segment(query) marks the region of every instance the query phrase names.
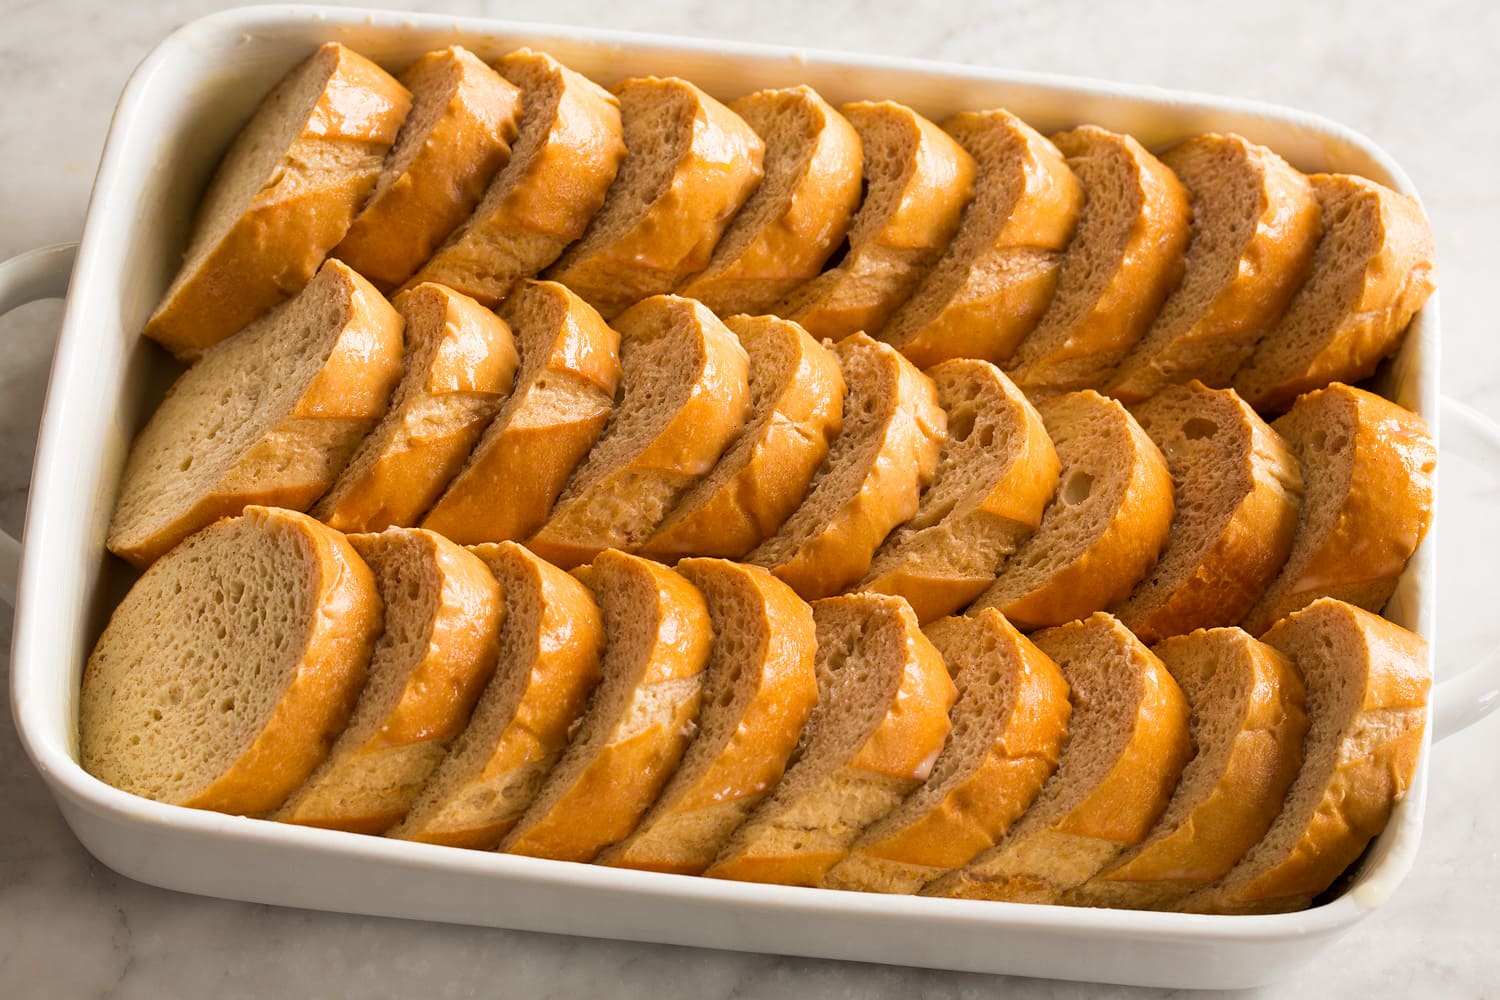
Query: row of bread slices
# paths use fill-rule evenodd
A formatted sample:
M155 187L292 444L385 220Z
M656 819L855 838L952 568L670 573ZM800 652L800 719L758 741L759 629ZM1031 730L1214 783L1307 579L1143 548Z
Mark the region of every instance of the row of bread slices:
M1237 627L1202 630L1149 647L1105 612L1025 637L995 610L920 626L903 598L861 593L806 603L762 568L716 559L686 559L674 569L611 549L569 575L514 542L465 549L420 528L346 537L297 512L257 507L205 529L150 568L117 609L85 668L80 707L81 761L90 772L120 789L170 803L418 841L666 872L879 892L1221 912L1264 912L1304 907L1357 859L1413 779L1430 679L1423 639L1354 606L1326 597L1280 621L1259 641Z
M893 344L923 369L953 357L977 357L1001 364L1032 397L1091 387L1132 403L1174 382L1232 386L1259 411L1281 412L1306 390L1365 378L1391 352L1432 289L1432 235L1416 201L1360 177L1329 174L1306 177L1269 150L1234 135L1202 134L1156 157L1128 136L1088 125L1046 138L1004 110L960 112L939 127L900 103L859 101L835 110L807 87L760 91L724 106L684 79L628 78L607 91L543 54L521 49L489 67L459 46L427 54L396 80L354 52L329 42L269 94L224 159L202 205L184 265L144 331L185 359L234 332L308 281L327 254L344 260L385 291L436 280L494 307L521 281L542 273L569 286L609 319L653 294L674 292L701 300L718 314L773 314L796 320L817 338L840 339L858 330Z
M892 347L858 333L825 347L790 320L741 316L722 321L693 299L655 295L608 323L560 283L526 282L495 314L446 287L426 283L397 297L394 307L350 268L331 261L297 298L214 348L182 376L131 448L108 544L142 566L200 527L258 502L305 510L344 532L422 525L463 544L516 539L566 569L612 547L669 561L692 555L742 559L769 569L807 600L864 589L906 596L924 623L971 605L996 607L1026 631L1112 610L1148 641L1209 626L1242 624L1254 634L1318 596L1331 595L1379 612L1428 526L1435 451L1420 418L1374 394L1339 384L1306 395L1271 427L1232 390L1173 385L1132 409L1087 389L1032 403L991 362L956 358L921 372Z

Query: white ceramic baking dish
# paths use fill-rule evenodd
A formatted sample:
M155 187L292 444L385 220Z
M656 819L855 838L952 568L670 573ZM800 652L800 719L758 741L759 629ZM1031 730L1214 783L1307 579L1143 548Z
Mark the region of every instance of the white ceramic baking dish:
M681 74L726 100L764 86L809 82L832 101L894 97L937 119L961 109L1006 106L1045 131L1085 121L1127 131L1154 145L1209 129L1234 130L1276 149L1301 168L1355 171L1409 192L1407 176L1369 141L1331 123L1285 109L1099 82L809 51L332 8L265 7L226 12L192 23L164 41L135 72L116 109L69 287L70 247L51 248L0 265L0 310L71 287L41 429L19 578L11 696L20 736L76 835L101 862L130 877L177 890L285 905L701 946L1037 976L1180 987L1242 987L1283 976L1387 899L1411 865L1423 822L1426 754L1414 787L1358 870L1333 899L1300 914L1218 917L879 896L658 875L405 843L182 809L135 798L92 779L76 762L76 693L86 653L130 577L102 548L117 479L130 438L172 375L163 354L137 334L177 263L196 199L217 157L265 90L318 42L335 38L392 67L455 40L488 58L530 44L605 82L642 73ZM1437 303L1425 308L1385 381L1390 395L1445 426L1444 447L1500 456L1493 429L1461 407L1439 406ZM1432 736L1460 728L1494 705L1495 662L1440 686ZM1402 580L1389 614L1434 639L1435 546L1431 535ZM0 539L0 582L11 579L17 551Z

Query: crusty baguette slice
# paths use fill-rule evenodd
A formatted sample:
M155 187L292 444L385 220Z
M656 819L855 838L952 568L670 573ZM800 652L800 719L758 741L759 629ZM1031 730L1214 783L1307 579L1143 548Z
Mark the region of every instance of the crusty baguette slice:
M1006 368L1018 385L1034 395L1097 387L1144 333L1182 277L1191 216L1187 192L1172 172L1132 137L1089 125L1052 137L1081 182L1087 199L1062 263L1054 297L1035 327L1021 342Z
M1310 276L1275 326L1264 335L1250 359L1234 374L1233 385L1253 406L1264 412L1284 412L1301 394L1336 382L1354 383L1372 374L1380 361L1399 347L1408 324L1435 289L1435 247L1429 224L1417 201L1364 178L1341 174L1317 174L1309 178L1322 208L1323 235L1314 253Z
M1087 881L1125 849L1142 841L1164 810L1193 751L1188 729L1189 709L1180 689L1159 659L1112 616L1102 613L1032 636L1038 648L1059 665L1071 686L1073 710L1069 733L1054 774L1026 812L995 845L968 864L935 880L922 890L922 895L1050 903Z
M384 606L384 629L370 661L368 679L344 731L322 764L271 818L290 823L377 834L401 820L458 733L467 726L472 709L495 669L505 602L499 584L481 561L441 536L421 529L393 528L381 533L349 536L349 542L374 573Z
M580 239L547 272L548 277L568 285L609 319L648 296L669 292L706 266L728 222L761 181L764 142L740 117L685 79L648 77L626 79L612 88L620 104L627 153L602 207Z
M343 536L302 513L253 506L198 533L154 565L136 582L111 616L85 667L79 704L80 762L91 774L124 791L165 802L231 813L263 814L275 809L322 761L345 724L366 678L367 665L382 624L381 598L373 576Z
M675 569L702 591L716 632L713 650L704 674L702 707L694 737L672 779L629 837L598 856L598 864L698 875L710 865L729 836L780 780L818 695L815 667L816 635L811 609L785 585L760 568L716 559L683 559Z
M1377 395L1340 383L1305 396L1271 427L1286 439L1302 465L1305 488L1294 539L1283 569L1239 624L1253 635L1259 635L1283 617L1321 596L1335 597L1376 613L1384 607L1407 563L1422 540L1431 521L1436 450L1422 417Z
M526 544L545 558L567 569L588 561L607 548L634 549L646 540L683 495L713 469L721 455L741 431L749 414L748 356L731 331L699 302L675 296L650 297L617 317L613 325L620 332L623 396L595 448L573 475L547 521Z
M1127 403L1140 402L1165 386L1197 379L1212 387L1226 386L1262 336L1278 320L1306 278L1321 231L1320 209L1309 180L1270 150L1232 134L1207 133L1177 145L1160 158L1186 186L1192 198L1193 220L1182 283L1163 305L1154 322L1109 378L1105 391Z
M1058 456L1039 414L1003 373L987 361L956 358L927 370L946 415L946 432L934 478L922 496L916 513L884 541L859 588L905 596L924 624L968 605L994 581L999 566L1037 527L1056 490L1059 474Z
M802 324L816 338L839 339L858 331L876 334L945 250L959 224L961 212L972 196L976 167L972 157L945 132L909 108L889 101L846 104L840 110L861 136L865 195L849 229L847 251L837 264L790 293L772 311Z
M998 109L959 113L942 126L975 160L979 168L974 199L965 209L957 232L942 257L879 334L923 369L949 358L971 357L999 363L1009 360L1020 340L1032 330L1052 299L1064 250L1071 242L1084 201L1083 188L1056 147L1013 114Z
M702 594L682 576L658 564L611 549L574 573L594 592L602 611L607 636L600 683L574 737L526 812L499 845L502 851L564 860L591 861L600 850L627 837L676 770L694 732L702 695L702 674L715 640L712 622Z
M998 608L1012 623L1025 630L1069 622L1108 607L1125 597L1156 563L1174 518L1173 486L1169 469L1159 450L1122 405L1087 389L1046 400L1037 406L1059 457L1061 471L1058 489L1037 530L1002 563L996 581L976 601L969 613L988 607Z
M847 388L842 428L805 498L777 532L746 555L745 560L767 567L807 600L834 595L857 583L869 569L872 556L890 531L917 512L921 490L932 480L944 436L945 417L932 382L893 349L860 333L846 338L831 348L839 361Z
M891 893L913 893L948 870L960 867L994 844L1025 811L1056 768L1071 713L1067 683L1058 666L992 608L976 617L945 618L924 630L943 657L956 683L959 696L950 714L953 731L928 780L891 813L868 828L822 882L827 887Z
M846 853L862 829L890 811L927 779L951 729L948 715L957 693L940 654L922 633L905 600L885 595L855 594L819 600L812 605L816 625L818 698L792 765L774 791L732 836L706 874L716 878L815 886Z
M455 45L423 55L400 75L400 82L412 93L412 105L373 192L331 255L343 260L383 290L395 289L428 260L447 235L468 217L497 171L507 163L522 107L520 91L462 46Z
M845 385L836 357L793 322L774 317L731 316L724 321L747 351L752 412L741 435L720 459L712 472L685 494L641 549L644 553L665 558L694 554L738 558L778 530L803 500L811 482L841 428Z
M383 419L360 444L339 477L310 513L341 531L380 531L390 526L412 526L437 498L464 463L474 445L511 390L518 361L512 334L503 320L460 293L436 284L422 284L397 296L393 304L404 320L405 371Z
M1193 912L1250 913L1281 912L1305 908L1362 854L1368 843L1383 830L1391 812L1413 780L1426 722L1431 673L1425 639L1345 602L1326 597L1287 617L1262 638L1295 662L1306 683L1306 710L1310 723L1304 747L1302 766L1266 836L1217 884L1184 901L1183 908Z
M336 42L328 42L295 68L267 95L226 152L201 202L181 268L143 331L180 358L192 359L300 290L314 276L328 251L338 243L379 178L383 161L411 105L409 92L377 65Z
M1293 663L1279 652L1237 628L1218 628L1167 639L1152 649L1172 673L1191 707L1190 731L1197 752L1185 769L1166 810L1142 843L1128 850L1098 875L1063 898L1069 904L1170 910L1190 893L1222 877L1264 834L1281 810L1283 800L1302 763L1302 744L1308 727L1303 680Z
M729 105L765 142L764 178L727 227L707 266L678 289L678 294L698 299L721 316L765 313L797 286L816 277L846 235L861 196L862 158L860 137L849 122L806 85L776 90L761 90Z
M455 229L410 280L409 285L430 281L447 285L492 308L505 299L515 282L536 276L580 236L601 205L626 152L617 100L607 91L543 53L523 48L502 58L494 67L523 93L519 128L508 163L495 175L473 213Z
M600 677L600 659L605 641L603 618L589 590L574 577L535 556L517 542L478 545L473 550L494 575L504 594L505 612L499 638L499 666L475 706L470 720L400 823L385 834L394 838L492 851L521 816L560 757Z
M388 400L401 374L403 319L368 282L339 261L330 260L296 297L208 352L200 363L180 376L133 443L124 469L108 536L109 550L138 566L145 566L194 531L253 503L305 510L330 487L361 440L386 411Z
M1158 563L1113 612L1147 644L1202 628L1234 624L1250 609L1284 565L1295 533L1303 488L1299 461L1282 438L1231 390L1212 390L1195 381L1185 386L1169 386L1131 411L1163 454L1174 481L1175 518Z
M594 445L612 412L620 379L619 334L573 293L555 282L522 282L504 304L499 315L519 341L521 364L511 392L452 481L423 519L422 525L464 544L524 539L542 526L572 472Z

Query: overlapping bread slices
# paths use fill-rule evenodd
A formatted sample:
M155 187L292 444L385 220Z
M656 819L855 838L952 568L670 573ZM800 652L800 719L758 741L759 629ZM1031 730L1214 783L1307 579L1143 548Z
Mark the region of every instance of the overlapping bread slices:
M944 435L945 417L932 382L889 346L856 333L833 345L847 387L842 428L805 498L777 532L746 555L745 560L768 568L807 600L834 595L855 584L868 570L874 553L891 530L917 512L921 491L933 477Z
M885 595L855 594L819 600L812 605L816 627L818 700L807 724L794 762L771 794L734 833L706 874L718 878L815 886L846 853L862 829L890 811L927 779L951 729L948 714L957 694L941 656L922 633L906 601Z
M1108 607L1123 599L1154 565L1167 539L1174 515L1172 478L1161 452L1122 405L1089 389L1047 399L1037 406L1062 467L1058 488L1038 527L1000 566L998 578L975 602L969 613L993 606L1023 630L1067 623Z
M713 469L721 455L742 430L750 412L747 354L732 332L701 303L675 296L655 295L617 317L613 324L620 334L623 396L596 446L573 475L544 526L527 542L535 552L567 569L588 561L607 548L633 549L645 541L684 494Z
M1286 796L1285 803L1266 834L1219 882L1184 901L1182 908L1194 912L1245 913L1282 912L1306 907L1355 861L1384 828L1393 809L1412 782L1426 722L1431 673L1427 645L1422 637L1344 602L1325 597L1286 618L1262 638L1297 664L1306 684L1306 712L1310 722L1304 746L1302 767Z
M411 526L432 505L467 459L475 443L512 389L518 359L510 329L501 319L466 296L439 285L424 283L398 295L392 304L404 319L405 371L383 419L358 446L337 481L310 512L341 531L380 531L391 526Z
M602 207L580 239L546 272L548 277L568 285L609 319L648 296L670 292L706 266L727 224L761 180L764 144L751 126L685 79L648 77L626 79L612 88L620 104L627 153Z
M1186 251L1182 283L1163 305L1154 322L1109 378L1104 391L1128 403L1141 401L1165 386L1195 379L1215 388L1228 385L1236 370L1249 358L1261 336L1276 323L1306 278L1321 231L1319 204L1308 179L1271 151L1234 134L1209 133L1184 141L1160 157L1184 184L1192 197L1192 235Z
M1082 184L1086 197L1074 237L1064 255L1054 297L1033 331L1022 340L1006 368L1018 385L1034 396L1097 386L1143 335L1167 297L1181 281L1192 213L1186 191L1170 170L1130 136L1087 125L1051 137Z
M330 487L363 437L385 413L389 397L401 375L403 319L368 282L339 261L330 260L296 297L212 349L177 380L130 447L107 539L109 550L138 566L145 566L196 530L253 503L305 510Z
M542 526L573 471L596 442L612 411L620 379L619 334L573 293L557 283L528 281L519 284L501 308L500 317L520 344L521 366L510 393L456 475L425 516L421 524L463 544L524 539Z
M491 308L505 298L515 282L536 276L580 236L602 204L626 152L618 103L607 91L543 53L523 48L500 59L495 66L504 78L521 89L522 107L519 128L507 164L495 175L472 214L456 228L411 279L410 285L429 280L455 288Z
M805 85L782 89L762 90L735 101L728 107L753 129L765 144L764 178L727 227L707 266L678 289L678 294L698 299L721 316L764 313L799 285L816 277L846 235L861 195L862 159L860 136L849 123L810 88Z
M496 172L507 163L521 110L521 92L462 46L454 45L422 55L398 79L412 94L411 109L391 149L373 192L331 255L343 260L385 291L400 285L427 261L444 238L469 216Z
M1028 807L1056 767L1071 713L1067 683L1057 665L991 608L976 617L945 618L924 630L943 657L956 684L959 697L950 713L953 730L927 781L890 813L868 828L822 881L826 887L893 893L913 893L948 870L961 867L994 843Z
M858 331L877 334L897 307L909 297L921 279L943 253L959 224L961 212L972 196L976 167L972 157L950 136L908 107L890 101L850 103L839 109L858 133L862 144L865 194L849 230L847 252L830 269L794 290L772 310L801 324L817 338L839 339Z
M1163 453L1174 482L1175 518L1158 563L1113 612L1146 643L1199 629L1238 622L1281 570L1292 546L1302 494L1302 476L1298 460L1281 436L1264 423L1232 390L1210 390L1195 381L1185 386L1169 386L1131 411Z
M327 254L342 238L379 178L384 160L411 105L410 93L380 67L336 42L328 42L297 66L265 97L223 157L198 208L183 264L143 331L179 358L192 359L300 290L312 278Z
M686 493L641 548L643 553L664 558L694 554L738 558L778 530L800 503L842 425L845 385L836 357L794 323L771 316L731 316L724 321L747 351L751 414L741 434L720 459L712 472Z
M709 866L731 833L780 780L818 695L815 667L816 636L812 611L791 589L760 568L717 559L699 558L682 560L675 568L703 593L715 631L714 648L704 673L702 706L695 735L673 777L630 836L595 859L599 864L697 875Z
M84 669L78 719L80 762L88 772L119 789L158 801L231 813L263 814L275 809L325 758L359 695L382 620L381 597L372 574L343 536L307 516L284 510L254 507L199 532L145 572L114 611Z
M1251 358L1234 374L1233 385L1245 399L1262 412L1284 412L1299 395L1336 381L1351 383L1371 375L1380 361L1399 347L1408 324L1434 290L1435 248L1430 226L1417 201L1368 179L1342 174L1316 174L1309 178L1322 210L1323 235L1314 252L1310 275L1278 323L1263 336Z
M1238 628L1215 628L1168 639L1153 648L1184 692L1191 710L1191 734L1196 753L1185 769L1164 814L1142 843L1129 849L1094 878L1063 897L1068 904L1170 910L1188 895L1223 876L1263 836L1279 812L1288 789L1302 765L1302 744L1308 725L1304 686L1296 666L1276 649L1254 639Z
M713 625L702 594L680 574L650 561L610 549L576 573L592 590L603 613L607 639L602 666L602 678L575 734L528 809L499 845L502 851L563 860L590 861L605 847L626 838L675 772L695 729L702 695L702 675L714 642Z
M933 481L923 493L916 513L884 541L858 589L903 595L924 624L951 613L970 603L994 581L999 566L1037 527L1057 488L1060 462L1040 416L1023 395L992 363L973 359L954 359L928 369L946 417L946 432Z
M467 727L456 739L401 823L386 832L388 837L492 851L525 811L559 758L600 677L600 659L605 642L604 621L590 591L574 577L535 556L517 542L478 545L473 551L493 573L504 595L505 611L499 637L498 667L475 706Z
M348 723L325 761L272 817L285 822L367 833L380 833L401 820L454 739L468 724L471 710L495 669L504 605L502 590L482 561L443 537L420 529L393 528L381 533L349 536L349 542L374 573L384 606L384 630L370 661L368 678Z
M1421 417L1379 396L1347 385L1337 384L1302 397L1290 411L1272 424L1299 458L1306 486L1291 550L1282 570L1239 624L1253 635L1259 635L1280 619L1317 598L1329 595L1377 613L1390 597L1407 562L1424 537L1431 518L1436 449Z
M1087 619L1037 633L1032 639L1061 669L1071 687L1072 717L1055 772L1025 813L994 846L965 866L938 878L923 889L922 895L1052 903L1093 877L1125 849L1142 841L1166 808L1181 773L1192 754L1188 706L1178 686L1160 660L1113 617L1101 611Z
M1031 331L1053 298L1063 251L1071 241L1084 200L1083 189L1055 146L1008 111L963 112L944 122L942 127L974 158L978 166L975 193L946 252L879 334L923 369L950 358L969 357L1000 363L1009 360L1020 340Z

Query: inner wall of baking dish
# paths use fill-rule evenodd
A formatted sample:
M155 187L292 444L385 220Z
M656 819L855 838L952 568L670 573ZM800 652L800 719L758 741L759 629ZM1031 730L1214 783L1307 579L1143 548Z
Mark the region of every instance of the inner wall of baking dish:
M30 737L58 750L58 778L84 797L100 787L76 766L76 694L86 654L134 574L104 554L103 541L128 443L180 369L137 334L177 267L199 196L223 150L274 82L321 41L338 40L396 70L429 49L459 42L489 61L523 44L542 48L606 85L633 74L681 75L726 102L758 88L808 83L833 102L894 98L939 121L958 110L1005 106L1045 133L1086 122L1132 133L1154 148L1206 130L1235 131L1275 149L1301 170L1353 171L1409 191L1409 182L1384 155L1354 134L1295 113L1144 90L1122 95L1112 85L1024 76L974 80L975 71L883 60L808 52L607 35L593 42L536 28L369 12L314 12L279 9L243 30L246 14L235 14L237 31L222 30L227 14L200 20L171 38L141 66L117 110L90 210L48 401L33 496L13 692L18 714L44 728ZM1426 759L1416 786L1363 866L1354 891L1369 905L1382 901L1409 865L1420 826ZM1382 375L1384 389L1398 401L1436 420L1436 302L1419 317L1401 353ZM1389 611L1396 622L1434 636L1434 544L1430 537L1404 576ZM83 608L81 615L41 615L43 609ZM1393 853L1403 862L1381 871Z

